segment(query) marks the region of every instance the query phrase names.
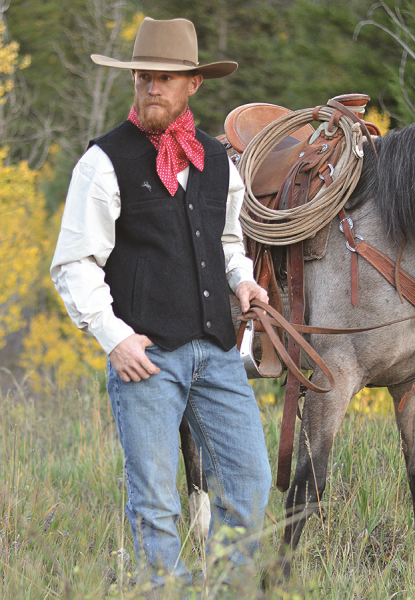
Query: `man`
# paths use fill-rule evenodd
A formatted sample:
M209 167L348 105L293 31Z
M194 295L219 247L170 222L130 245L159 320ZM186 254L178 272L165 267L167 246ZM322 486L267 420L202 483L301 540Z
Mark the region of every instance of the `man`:
M134 105L126 122L90 143L90 147L74 169L51 273L74 324L94 335L108 355L108 389L124 455L129 499L126 508L131 525L137 559L151 568L154 588L165 582L163 570L190 584L191 574L179 557L180 541L175 525L181 510L175 483L179 456L178 429L184 413L189 423L213 494L211 530L225 524L259 532L267 503L271 479L259 413L238 353L229 309L228 284L240 300L243 313L253 298L267 300L266 293L253 280L251 262L245 257L238 217L243 197L243 183L220 142L195 129L187 100L198 91L203 79L227 76L237 68L237 63L221 62L198 66L196 33L192 22L182 19L161 22L146 17L138 30L131 63L97 55L91 57L97 64L132 70L134 85Z

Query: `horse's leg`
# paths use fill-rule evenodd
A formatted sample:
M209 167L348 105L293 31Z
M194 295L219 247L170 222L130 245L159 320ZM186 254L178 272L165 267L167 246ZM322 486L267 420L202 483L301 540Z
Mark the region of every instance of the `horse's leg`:
M204 474L201 468L201 461L187 421L184 416L179 429L180 433L182 453L184 460L188 491L191 521L196 539L199 541L206 540L208 535L210 519L210 503L209 503L207 482Z
M325 488L328 459L333 443L334 437L340 427L350 399L359 389L357 369L353 372L354 365L349 363L345 369L336 368L328 361L336 382L336 388L327 394L319 394L307 390L303 411L296 472L288 494L286 505L286 512L287 520L284 534L283 559L282 563L284 575L288 578L290 571L290 562L289 555L297 546L307 518L316 511ZM326 384L325 378L320 371L313 374L313 382L322 387Z
M415 390L412 386L413 382L409 382L400 385L388 387L393 399L397 425L402 439L402 447L405 459L408 478L413 501L414 513L415 515ZM398 411L402 402L403 405L400 412Z

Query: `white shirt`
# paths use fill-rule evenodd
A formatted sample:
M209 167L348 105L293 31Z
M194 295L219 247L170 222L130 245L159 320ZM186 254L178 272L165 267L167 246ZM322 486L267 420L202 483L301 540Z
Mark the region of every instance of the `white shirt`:
M105 275L103 268L115 244L115 223L120 214L121 207L119 186L110 158L95 144L81 158L74 169L68 193L60 232L51 268L51 276L57 290L63 300L69 315L76 326L94 336L108 355L125 338L135 333L133 329L113 313L111 290L104 280ZM236 167L229 161L230 169L229 190L227 199L226 220L222 238L228 284L233 291L241 281L254 281L252 263L245 255L239 216L244 196L244 186ZM186 190L189 166L176 176L180 184Z

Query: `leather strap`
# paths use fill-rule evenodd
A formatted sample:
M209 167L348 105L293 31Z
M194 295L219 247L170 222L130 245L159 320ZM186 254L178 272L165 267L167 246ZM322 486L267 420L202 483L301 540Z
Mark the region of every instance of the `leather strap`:
M287 491L290 482L292 455L296 420L297 416L300 385L299 379L293 371L289 370L287 377L278 459L277 478L276 487L281 491ZM288 290L290 309L290 324L295 325L303 325L305 308L304 287L304 274L303 241L290 245L287 249L287 270ZM290 190L288 206L292 208L305 204L307 201L312 172L307 164L302 171L301 166L298 172L301 174L300 184L297 196L295 198L293 186ZM301 345L290 335L288 345L288 354L297 368L301 369Z
M415 388L415 381L412 385L412 386L404 395L400 401L397 411L398 413L402 412L405 403L408 396L412 393Z
M260 253L260 257L261 263L260 265L261 269L258 277L255 278L259 286L268 291L271 278L270 262L269 255L269 247L261 248ZM265 332L261 324L257 323L255 326L255 330L258 332Z
M288 489L290 481L292 456L300 386L300 382L294 371L288 370L281 430L278 458L277 477L276 486L282 493ZM302 325L304 316L304 274L303 251L303 241L287 247L287 272L290 306L290 322L294 325ZM301 346L291 335L288 344L288 355L296 366L301 367Z
M400 275L400 267L404 248L404 244L402 243L399 250L397 260L395 266L395 286L397 290L401 303L403 303L403 298L401 290Z
M299 380L304 386L312 391L319 393L326 393L332 390L335 385L334 378L329 368L317 353L301 335L297 330L298 326L294 326L287 321L283 316L270 306L258 300L252 300L250 310L238 319L249 320L256 317L261 322L266 332L271 339L276 350L289 371L295 373ZM316 385L305 377L299 368L293 361L282 343L272 327L274 321L279 326L283 328L296 342L300 347L322 371L328 380L329 385L326 389ZM272 321L268 316L272 316Z
M357 306L358 300L358 269L357 256L356 252L351 251L351 303L353 307ZM351 248L355 249L355 240L353 230L350 228L346 213L343 208L339 213L339 218L341 223L343 227L343 231L346 237L348 243Z
M378 157L377 152L372 138L366 126L365 122L356 115L356 113L350 110L343 104L333 99L331 99L327 102L327 106L335 108L346 116L347 116L355 123L359 123L360 127L377 159Z
M395 264L393 260L380 251L363 240L360 240L355 247L356 252L371 264L392 286L396 288L395 271ZM399 270L399 278L402 296L413 305L415 306L415 279L400 267Z
M334 335L358 333L366 332L378 329L411 320L415 319L415 315L377 325L358 328L332 328L318 327L303 325L297 325L293 326L296 332L306 334L317 334ZM248 312L236 319L243 321L243 323L256 318L256 314L249 310ZM273 318L269 318L269 323L272 327L281 326L279 319L278 321Z

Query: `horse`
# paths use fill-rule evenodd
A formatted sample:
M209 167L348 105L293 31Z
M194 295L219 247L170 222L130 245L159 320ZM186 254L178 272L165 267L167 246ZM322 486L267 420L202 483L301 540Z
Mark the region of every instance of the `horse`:
M286 522L282 547L282 569L287 578L290 573L290 556L297 546L306 521L316 510L325 490L329 454L351 398L365 386L386 387L392 396L397 426L400 434L414 510L415 500L415 320L408 320L382 328L358 333L337 335L310 335L307 340L329 367L334 376L335 386L333 390L323 394L307 390L303 407L297 464L286 502ZM415 163L412 157L412 147L415 151L415 125L409 125L401 131L395 131L375 140L377 157L366 142L364 146L363 169L358 183L345 208L348 216L353 220L355 232L395 262L404 244L401 267L415 278ZM331 225L326 252L323 258L305 263L305 324L316 327L353 328L373 326L392 321L415 316L415 307L401 298L397 291L363 257L358 257L358 269L359 281L357 306L352 306L350 298L351 260L345 237L338 227L340 221L335 218ZM310 380L323 388L327 379L317 366ZM199 470L194 486L200 486L201 474Z
M303 410L297 464L286 502L287 523L284 534L284 545L296 550L306 520L315 510L324 492L329 454L351 398L366 386L387 387L393 399L396 423L400 433L413 505L415 512L415 389L415 321L406 321L368 332L335 336L323 335L310 335L310 344L324 360L334 375L336 385L332 391L321 395L307 390ZM386 136L375 141L378 159L365 143L363 168L357 187L346 205L347 215L353 219L355 232L396 262L402 243L404 247L401 266L410 275L415 276L415 191L414 186L415 166L411 156L411 148L415 146L415 125L411 125L399 132L391 132ZM308 324L312 326L335 327L366 327L415 315L415 308L407 300L402 302L397 291L365 260L358 256L359 289L357 306L353 307L350 301L350 252L345 243L345 237L333 222L325 256L320 260L308 262L305 268L305 292ZM318 368L313 371L312 382L324 385L326 379ZM284 574L289 576L290 566L288 559L284 563Z

